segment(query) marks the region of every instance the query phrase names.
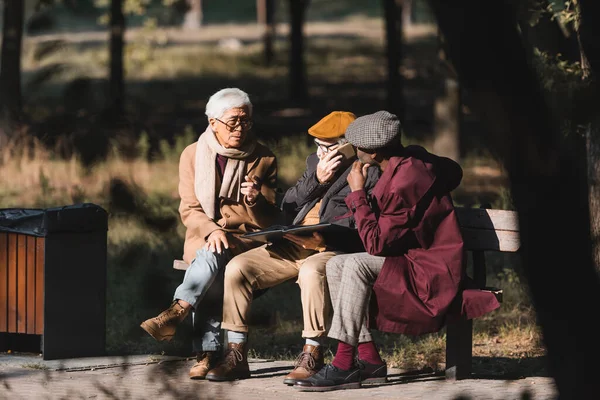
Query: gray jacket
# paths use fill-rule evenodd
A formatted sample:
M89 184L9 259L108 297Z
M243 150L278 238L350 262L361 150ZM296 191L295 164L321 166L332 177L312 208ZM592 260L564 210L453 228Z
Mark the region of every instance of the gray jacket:
M346 205L345 198L351 191L346 179L352 167L352 163L345 170L340 170L334 180L325 184L320 184L316 177L316 170L319 160L315 152L307 157L306 164L306 170L295 186L288 189L283 199L281 208L286 215L295 215L292 224L299 224L318 201L322 199L319 214L321 224L325 222L332 223L354 229L349 238L344 235L324 235L327 246L335 250L356 252L364 251L357 232L354 219L351 212ZM369 195L379 178L380 172L378 168L369 168L365 189Z

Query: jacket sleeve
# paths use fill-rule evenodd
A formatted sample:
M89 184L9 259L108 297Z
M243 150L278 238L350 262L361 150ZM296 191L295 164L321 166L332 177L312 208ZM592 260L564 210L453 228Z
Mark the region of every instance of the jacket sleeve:
M187 147L181 154L179 166L179 182L178 191L181 199L179 209L182 222L187 229L195 231L201 237L205 239L215 230L222 228L208 217L202 208L196 196L194 188L195 176L195 153L193 147Z
M249 205L246 201L244 196L244 201L249 215L256 224L257 225L263 228L273 224L279 220L280 211L276 204L277 174L277 160L273 157L272 162L265 175L261 187L261 194L253 205Z
M317 198L322 197L330 186L330 183L322 184L319 183L316 176L316 166L314 169L311 167L312 157L316 157L316 153L307 158L305 171L302 176L293 187L288 189L283 199L281 209L286 212L293 213L298 211L306 204Z
M430 188L433 183L434 179L425 174L417 174L407 173L402 176L402 187L387 191L377 200L380 211L378 217L369 204L365 190L351 192L345 200L348 206L353 213L358 231L367 252L372 255L380 256L397 255L399 242L414 228L414 218L416 207L425 192L418 194L413 193L412 196L418 196L418 201L410 205L403 196L403 192L411 190L415 191L417 186L415 180L420 179L420 187Z

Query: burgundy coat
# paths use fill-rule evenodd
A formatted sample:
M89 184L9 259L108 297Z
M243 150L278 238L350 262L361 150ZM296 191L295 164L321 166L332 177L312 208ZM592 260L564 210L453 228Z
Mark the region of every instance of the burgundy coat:
M462 170L458 164L449 159L435 156L419 146L409 146L402 151L401 156L392 157L372 192L371 205L364 190L351 192L345 201L354 214L358 230L368 254L387 257L374 285L369 324L373 328L387 332L416 335L439 331L449 317L457 316L457 312L470 320L500 307L493 293L474 290L461 291L469 285L465 272L463 241L453 204L449 192L458 186L462 178Z

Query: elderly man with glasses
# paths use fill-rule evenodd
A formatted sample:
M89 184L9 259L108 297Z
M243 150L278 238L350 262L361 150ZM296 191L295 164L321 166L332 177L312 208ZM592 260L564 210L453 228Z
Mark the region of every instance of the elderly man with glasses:
M322 338L326 335L330 305L325 269L326 262L336 254L359 251L363 248L351 214L344 201L350 190L346 179L355 156L345 157L339 147L348 142L344 137L345 129L355 118L354 113L335 111L324 118L307 131L314 139L318 149L307 158L305 172L295 185L286 192L281 206L288 215L295 215L293 225L311 225L324 222L338 224L348 228L348 234L315 233L311 236L285 235L283 240L251 250L232 259L227 266L225 273L225 287L223 307L223 328L227 330L229 348L220 363L206 375L206 379L213 381L228 381L250 377L247 359L247 345L248 319L254 290L269 288L294 278L300 286L304 325L302 333L305 343L297 361L296 368L284 378L284 384L293 385L296 381L307 379L323 367ZM377 169L372 169L365 184L367 189L374 186L379 176Z
M213 94L206 105L208 127L196 142L185 148L180 157L179 172L180 216L186 228L183 260L189 264L182 283L176 289L170 307L157 316L142 322L141 327L158 341L171 340L175 333L177 325L193 310L194 345L197 361L190 371L190 378L202 380L221 354L222 341L221 326L223 294L223 271L228 261L234 256L262 244L240 238L241 234L262 229L274 223L279 216L281 210L275 205L277 168L276 159L271 151L259 143L249 131L252 126L252 104L247 94L236 88L225 88Z

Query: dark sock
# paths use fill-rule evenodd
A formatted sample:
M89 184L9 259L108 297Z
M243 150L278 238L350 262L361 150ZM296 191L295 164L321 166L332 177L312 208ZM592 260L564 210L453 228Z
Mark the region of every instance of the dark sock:
M343 370L349 370L353 367L354 363L355 353L355 347L348 344L340 341L337 348L336 354L332 363L336 367Z
M358 351L359 359L368 363L373 364L384 364L383 360L382 360L374 343L375 342L370 342L358 343Z

